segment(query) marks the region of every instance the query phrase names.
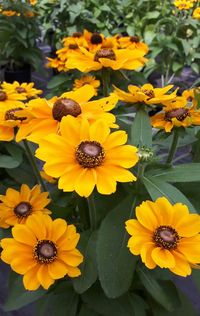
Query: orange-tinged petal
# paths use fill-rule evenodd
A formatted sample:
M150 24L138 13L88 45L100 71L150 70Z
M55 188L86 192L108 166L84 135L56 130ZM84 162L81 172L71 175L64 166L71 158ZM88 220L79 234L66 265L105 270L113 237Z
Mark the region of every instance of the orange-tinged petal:
M162 268L174 268L176 264L173 254L168 250L166 249L162 249L161 247L157 247L152 250L152 255L151 253L152 258L157 265Z
M75 186L75 191L81 196L88 197L92 192L95 186L96 178L96 173L94 169L85 168L84 170L83 168L80 174L76 181Z
M192 270L191 271L191 267L186 258L181 254L176 251L173 251L173 255L175 259L176 264L174 268L170 268L170 271L180 276L185 277L191 274Z
M156 266L156 264L152 258L151 254L152 254L153 249L155 248L155 244L152 242L148 242L144 244L141 249L141 254L142 262L150 269L154 269Z
M77 249L73 249L73 250L67 252L67 254L66 259L63 258L65 258L64 256L64 252L62 252L62 260L64 259L65 261L64 262L68 265L74 267L75 267L80 264L83 260L83 256L82 255Z
M131 235L148 235L151 240L152 233L142 225L137 221L139 220L134 219L130 219L125 222L126 226L126 228L127 232Z
M26 184L22 184L21 189L20 195L21 201L29 201L30 195L31 192L29 188Z
M80 142L80 124L78 120L76 118L69 115L65 117L64 116L60 124L60 128L62 136L65 138L66 142L70 144L71 146L76 147Z
M109 177L109 175L107 172L106 168L100 166L96 168L97 180L96 186L99 193L104 194L110 194L115 192L116 190L116 185L117 185L116 181Z
M124 131L117 131L112 133L107 137L107 138L103 145L105 150L108 150L118 146L123 145L127 142L127 137L128 137L126 132Z
M131 252L135 255L139 255L141 252L142 247L144 244L149 242L150 240L148 235L141 235L137 236L132 236L128 241L128 247L129 247Z
M28 227L24 225L17 224L12 228L12 232L13 236L18 242L29 245L33 246L35 245L37 241L36 237L29 227Z
M57 260L52 263L48 265L48 272L52 279L56 279L63 278L67 273L68 271L67 266L64 262L66 261L63 261ZM60 256L59 254L59 258L60 260ZM67 254L66 257L67 259Z
M191 237L199 233L200 231L200 216L196 214L189 214L180 219L180 220L176 225L176 227L175 227L180 237Z
M42 286L43 288L47 290L55 281L54 280L49 274L48 269L48 265L43 264L43 265L40 266L37 273L37 277L39 282Z
M95 90L93 86L89 85L84 85L84 86L74 91L67 92L62 94L61 97L62 98L69 98L81 104L82 103L88 102L95 94Z
M39 268L39 265L37 265L31 269L25 274L23 278L23 282L25 289L30 290L30 291L37 290L40 286L40 284L37 277L35 276L37 276L37 272Z
M81 275L81 272L79 268L75 267L68 266L68 273L69 277L77 277Z
M101 144L105 143L104 142L107 138L110 132L110 130L107 124L101 120L99 120L97 121L91 125L90 130L90 140L92 141L96 141L100 143Z
M143 202L140 206L136 207L136 216L141 225L142 225L147 229L152 232L156 231L155 230L158 226L158 221L156 216L154 212L150 206L149 208L149 205L147 201L145 202Z
M65 220L58 218L57 219L53 221L52 226L51 234L51 238L54 242L58 242L57 241L60 237L66 233L67 228L67 224Z

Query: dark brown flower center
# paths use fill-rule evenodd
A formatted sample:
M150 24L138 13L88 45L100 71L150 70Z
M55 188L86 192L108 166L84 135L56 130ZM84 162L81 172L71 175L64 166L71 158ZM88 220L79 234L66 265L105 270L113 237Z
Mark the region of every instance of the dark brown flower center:
M23 218L29 216L32 212L32 207L30 203L28 202L20 202L16 207L15 205L14 211L15 215L19 218Z
M134 43L138 43L140 40L141 39L137 36L131 36L130 39L131 42Z
M180 121L183 121L188 115L189 117L189 110L184 108L179 108L172 110L165 113L165 119L166 121L170 121L174 118L175 118Z
M153 241L155 242L156 246L160 247L164 249L176 249L180 238L176 230L169 226L159 226L155 231L153 237Z
M94 57L94 61L99 61L100 58L105 58L113 60L116 60L116 56L113 50L109 48L103 48L99 50L98 50L95 55Z
M78 49L78 45L76 44L69 44L68 48L73 50Z
M93 33L90 40L92 44L101 44L103 40L100 34L96 32L97 33Z
M34 248L34 258L40 263L45 264L52 263L57 257L57 248L53 241L47 240L40 240L38 242Z
M78 163L85 168L93 168L98 166L101 165L105 157L105 152L101 144L95 141L84 141L80 143L76 149L75 155Z
M26 91L26 89L22 87L17 87L16 90L18 93L25 93Z
M7 96L5 92L1 91L0 92L0 101L5 101L7 98Z
M142 91L145 95L149 97L148 99L154 98L155 96L154 91L153 90L143 89L142 90Z
M7 111L6 110L5 116L5 120L19 120L21 121L26 120L26 117L19 117L15 116L15 113L18 111L23 110L23 109L19 107L20 108L11 109Z
M67 98L60 98L55 102L53 106L52 113L54 119L60 122L64 116L71 115L75 117L76 117L81 114L81 108L79 104L75 101L71 99Z
M83 35L82 34L81 32L74 32L72 35L72 37L79 38Z

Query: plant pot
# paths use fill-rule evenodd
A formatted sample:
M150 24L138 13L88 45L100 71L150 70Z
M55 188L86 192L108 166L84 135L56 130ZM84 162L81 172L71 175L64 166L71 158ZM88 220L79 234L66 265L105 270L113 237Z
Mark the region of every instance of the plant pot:
M18 81L20 83L27 82L31 82L31 67L28 63L27 65L24 65L24 67L22 69L14 70L5 69L4 74L4 80L9 83L13 83L14 81Z

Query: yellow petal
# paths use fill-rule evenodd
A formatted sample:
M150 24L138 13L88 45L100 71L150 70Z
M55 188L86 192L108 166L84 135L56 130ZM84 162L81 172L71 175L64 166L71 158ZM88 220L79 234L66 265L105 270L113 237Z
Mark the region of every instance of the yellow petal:
M151 253L152 258L157 265L162 268L174 268L176 264L173 254L168 250L160 248L162 247L157 247L152 250L152 255Z
M37 273L37 278L39 282L43 287L43 288L47 290L55 281L54 280L49 274L48 269L48 265L43 264L43 265L40 266Z
M37 277L37 272L39 267L37 264L35 267L30 270L24 275L23 279L23 283L26 290L31 290L29 291L37 290L40 286L40 284Z
M191 215L187 215L180 219L180 220L176 225L175 227L178 233L181 237L191 237L199 233L200 231L200 216L196 214L189 214Z
M149 205L148 201L144 202L143 202L140 206L136 207L136 216L141 225L142 225L148 230L152 232L156 231L155 230L158 226L158 221L156 216L154 212L150 206Z
M153 242L150 242L146 243L142 246L141 251L141 255L142 261L146 266L147 267L150 269L154 269L156 267L156 263L153 260L151 255L154 248L155 248L155 244Z
M180 276L185 277L191 274L192 271L190 265L185 257L176 251L173 251L173 255L175 259L176 264L174 268L170 268L170 271Z
M100 120L97 121L91 125L90 130L90 140L92 141L96 141L100 143L101 144L103 144L107 138L110 132L110 130L108 126L104 121Z
M49 275L50 275L52 279L58 279L62 278L67 274L68 270L66 264L63 263L65 262L59 261L59 259L57 260L52 263L48 265L48 269Z
M51 238L54 242L58 242L56 241L65 234L67 229L67 224L65 220L58 218L52 222Z
M14 239L21 243L33 246L36 244L37 240L35 235L31 230L30 228L22 224L17 224L12 228L12 232Z
M83 168L79 176L76 181L75 186L75 191L81 196L88 197L92 192L95 186L96 182L96 174L95 170L87 168L84 169Z

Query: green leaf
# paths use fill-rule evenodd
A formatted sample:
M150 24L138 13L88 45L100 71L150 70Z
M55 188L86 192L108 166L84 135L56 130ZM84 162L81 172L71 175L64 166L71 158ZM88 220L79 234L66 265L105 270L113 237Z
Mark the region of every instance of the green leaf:
M5 143L5 147L9 154L21 164L23 157L23 152L20 146L14 143Z
M4 304L4 309L6 312L16 310L24 306L37 300L44 295L46 291L42 289L41 289L34 291L27 291L24 287L22 280L22 276L15 274L17 273L11 272L10 277L9 286L9 290L8 295Z
M155 200L159 197L165 196L170 202L174 204L179 202L187 205L190 210L191 213L196 213L196 211L194 207L186 197L177 188L170 184L162 181L158 179L151 177L144 176L143 178L143 182L152 199L153 200Z
M172 182L172 183L181 182L191 182L200 181L200 163L191 163L189 164L182 164L175 167L168 168L164 169L155 169L148 172L146 174L147 177L151 176L153 179Z
M138 147L146 146L148 147L152 147L152 128L150 123L150 119L147 112L142 108L141 107L138 111L137 109L136 115L134 121L132 125L131 136L131 143L134 145Z
M0 155L0 168L6 168L10 169L18 167L20 164L20 162L18 160L11 156L7 155Z
M125 221L133 216L133 211L136 205L136 197L134 200L129 196L107 215L103 221L99 230L97 245L97 258L99 274L99 278L102 286L107 296L111 298L115 298L120 296L126 292L129 288L131 284L137 258L130 253L127 247L128 236L125 229Z
M75 278L72 280L74 288L77 293L82 293L84 292L96 281L98 273L97 272L96 251L97 232L95 230L93 233L89 232L85 232L81 234L81 238L78 247L84 257L84 261L83 262L79 267L81 271L81 275L79 277Z
M62 73L58 75L53 77L49 82L47 86L48 89L52 89L57 87L67 81L68 81L68 78L66 74L65 74Z
M180 303L178 293L174 284L170 281L163 281L158 283L158 281L152 276L151 271L146 268L142 266L138 268L138 274L141 281L143 285L149 294L161 305L168 311L173 311L177 306Z
M101 316L102 314L97 313L94 311L88 308L87 305L83 304L81 308L80 313L79 312L78 316Z

